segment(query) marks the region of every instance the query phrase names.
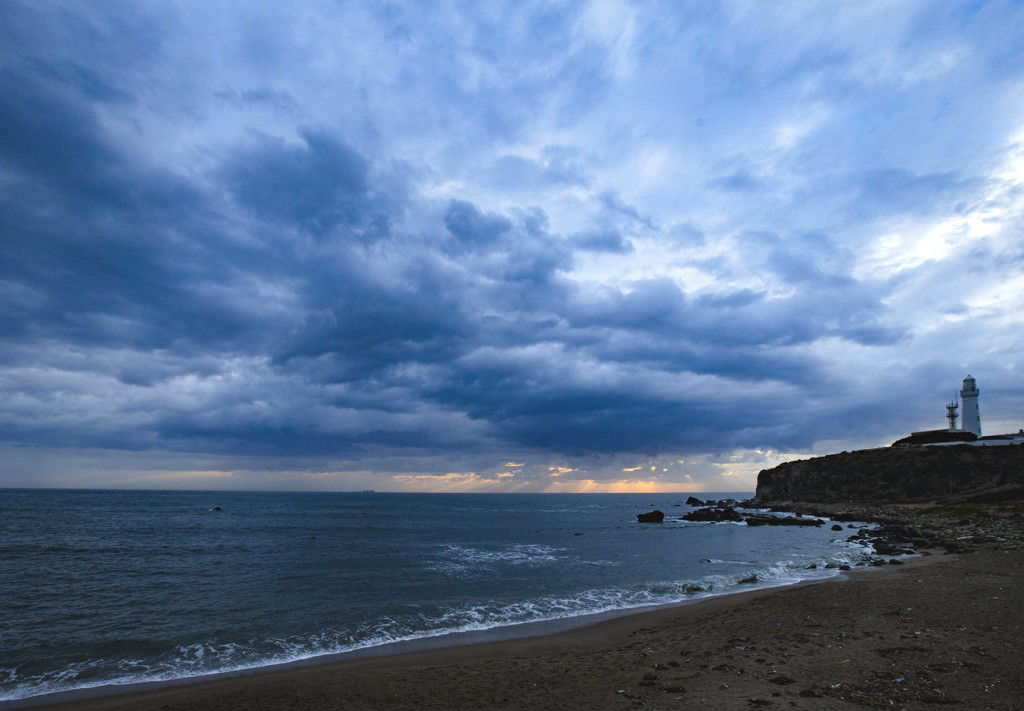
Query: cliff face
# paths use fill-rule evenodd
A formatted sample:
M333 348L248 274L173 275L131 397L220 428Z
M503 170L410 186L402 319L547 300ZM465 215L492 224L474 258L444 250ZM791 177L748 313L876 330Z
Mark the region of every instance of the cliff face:
M945 446L941 447L899 447L856 451L785 463L759 473L755 498L758 503L768 504L792 501L828 503L851 502L995 501L1024 498L1024 446L975 447L967 446Z

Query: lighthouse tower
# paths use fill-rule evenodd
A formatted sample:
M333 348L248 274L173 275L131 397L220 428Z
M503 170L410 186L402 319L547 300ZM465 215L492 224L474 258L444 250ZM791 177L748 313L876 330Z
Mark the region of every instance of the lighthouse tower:
M960 392L960 396L962 404L962 431L971 432L980 438L981 435L980 417L978 403L978 399L980 392L976 386L976 381L972 376L968 375L963 381L963 387Z

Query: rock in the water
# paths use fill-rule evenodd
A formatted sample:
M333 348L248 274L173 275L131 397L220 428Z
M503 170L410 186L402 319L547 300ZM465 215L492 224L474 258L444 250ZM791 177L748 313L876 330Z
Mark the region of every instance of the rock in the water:
M743 521L743 517L732 508L727 506L719 508L704 508L684 514L681 520L704 522L719 522L728 521L739 522Z
M690 506L703 506L704 502L697 498L691 495L688 498L685 503Z
M824 524L824 521L820 519L800 516L790 517L786 517L774 516L766 514L750 514L744 519L748 526L820 526Z
M665 514L659 510L654 510L647 513L638 514L637 517L639 523L663 523Z
M884 540L876 540L871 543L878 555L895 555L910 554L914 553L913 549L900 544Z

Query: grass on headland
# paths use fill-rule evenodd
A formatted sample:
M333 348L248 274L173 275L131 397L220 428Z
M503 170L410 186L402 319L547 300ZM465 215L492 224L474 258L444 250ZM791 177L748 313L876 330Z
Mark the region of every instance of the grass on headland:
M943 514L953 517L961 518L981 514L1024 514L1024 499L1017 499L999 502L995 504L936 504L920 509L915 513L919 515L936 514Z

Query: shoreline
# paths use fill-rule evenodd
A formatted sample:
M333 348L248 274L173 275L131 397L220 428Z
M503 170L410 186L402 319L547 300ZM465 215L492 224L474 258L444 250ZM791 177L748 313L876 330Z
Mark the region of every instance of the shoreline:
M370 660L384 660L411 655L429 655L451 648L476 648L501 647L521 641L555 638L631 618L676 613L689 608L730 604L734 598L755 597L785 589L817 584L842 582L850 575L879 574L887 568L869 567L864 562L849 570L836 569L833 575L789 581L761 587L748 587L675 602L608 610L586 614L496 626L484 629L447 632L339 652L329 653L262 665L167 679L133 682L123 684L111 683L62 691L50 692L20 699L0 700L0 711L12 711L23 709L80 708L82 703L114 697L149 693L173 688L224 682L239 678L260 676ZM905 562L916 566L929 560L916 555Z
M658 603L652 602L635 607L617 608L553 618L499 625L490 628L449 631L337 652L330 652L283 660L268 661L257 665L162 679L112 680L72 689L54 690L20 698L0 699L0 711L57 707L75 708L91 700L161 691L165 689L218 682L241 677L249 677L372 658L383 658L421 652L428 653L451 647L504 644L525 638L545 638L604 623L616 619L710 603L738 596L764 593L787 588L841 579L850 569L833 561L827 565L809 566L807 570L795 569L792 576L775 576L773 570L765 577L760 570L748 580L720 588L710 588L694 597ZM860 551L861 560L852 559L848 562L857 570L866 570L868 552Z
M635 663L638 654L629 650L637 636L657 637L695 625L709 617L742 615L756 605L791 607L793 594L829 599L833 590L881 584L954 564L960 557L937 555L911 558L905 565L855 569L831 578L738 592L649 609L643 608L576 625L572 628L490 640L453 641L435 646L354 655L344 654L332 659L321 658L218 675L125 686L122 690L101 687L91 690L46 695L0 704L1 709L27 708L48 711L114 711L118 709L215 709L236 707L234 699L247 708L350 708L340 702L359 700L361 685L352 680L402 677L419 688L430 688L479 665L492 666L494 679L506 676L525 659L543 661L575 655L608 660L625 656ZM279 705L283 697L339 682L348 691L325 706L331 695L321 695L321 702ZM612 708L626 700L644 701L648 673L632 684L619 684L613 695L593 708ZM351 708L464 708L446 704L432 706L422 699L412 706L395 705L389 699L361 699ZM476 708L517 707L511 696L507 706L504 700L494 705L484 703ZM593 681L616 669L613 661ZM544 623L532 623L528 626L544 627ZM726 703L721 692L717 703ZM681 684L666 688L685 688Z
M898 538L919 536L946 549L946 554L914 556L901 565L861 566L832 577L736 592L672 604L427 638L221 674L114 687L108 686L0 702L0 710L19 708L59 711L215 711L229 709L452 709L558 708L619 709L669 702L674 706L734 709L769 706L811 709L880 707L931 710L938 703L969 703L971 708L1016 709L1024 687L1024 630L1017 620L1024 605L1024 557L1021 516L932 517L908 519L899 511L874 518Z

